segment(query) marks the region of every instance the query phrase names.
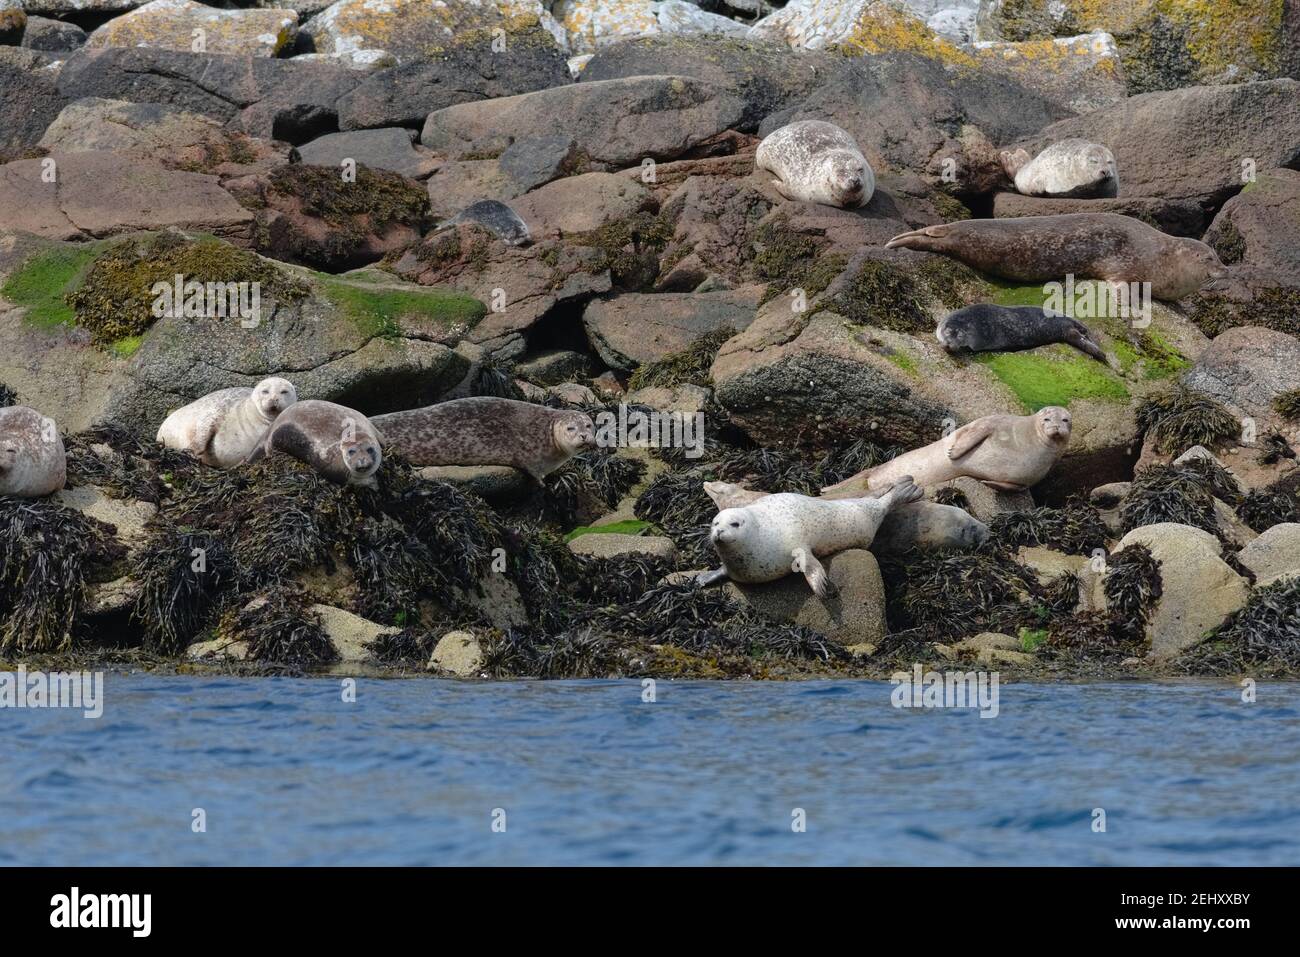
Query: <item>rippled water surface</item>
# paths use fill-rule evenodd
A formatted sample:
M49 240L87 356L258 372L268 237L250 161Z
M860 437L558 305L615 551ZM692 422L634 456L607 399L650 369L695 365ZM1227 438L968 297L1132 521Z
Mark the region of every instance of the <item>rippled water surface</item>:
M86 721L78 711L0 709L0 864L1300 864L1300 684L1261 684L1253 705L1231 684L1003 685L999 717L982 720L975 711L896 711L886 683L658 683L656 703L643 703L639 681L465 684L430 680L359 680L355 704L343 702L339 680L225 679L106 675L104 718ZM190 829L194 808L206 811L206 834ZM1106 809L1106 833L1093 832L1093 808ZM791 830L796 807L806 814L806 832ZM493 833L494 808L504 812L505 833Z

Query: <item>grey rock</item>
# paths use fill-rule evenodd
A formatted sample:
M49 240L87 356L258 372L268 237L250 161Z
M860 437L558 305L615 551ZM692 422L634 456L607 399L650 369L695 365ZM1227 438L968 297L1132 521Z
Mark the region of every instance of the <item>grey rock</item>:
M24 48L46 52L63 53L73 52L85 44L88 37L87 33L75 24L37 16L29 16L21 44Z
M513 143L504 150L498 159L498 165L501 172L518 184L520 193L530 191L574 172L580 159L581 154L576 140L565 133L521 139Z
M346 159L352 159L359 165L392 171L414 179L425 179L437 168L438 162L434 156L414 143L416 135L411 129L391 128L331 133L298 147L303 163L337 167Z
M627 294L607 300L593 300L583 313L583 324L593 346L607 365L628 371L686 348L700 338L723 328L738 331L747 327L753 320L761 290L749 286L741 290L699 294L689 293Z
M672 562L678 557L676 547L671 539L657 536L644 536L607 532L590 532L575 538L568 543L570 549L574 554L598 558L608 558L629 555L644 555L656 557Z

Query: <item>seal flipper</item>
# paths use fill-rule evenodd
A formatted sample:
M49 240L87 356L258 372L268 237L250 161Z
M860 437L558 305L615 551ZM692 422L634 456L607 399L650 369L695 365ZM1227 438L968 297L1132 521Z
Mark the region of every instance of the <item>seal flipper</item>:
M1086 354L1101 362L1110 364L1105 353L1095 339L1091 331L1082 323L1072 319L1072 332L1065 337L1068 343Z
M947 450L949 460L955 460L970 453L993 434L993 424L985 418L976 420L961 427L952 433L952 437Z
M945 245L942 241L950 231L950 224L941 224L900 234L890 239L885 245L886 249L899 248L905 248L924 251L946 253Z
M719 569L702 572L698 574L694 580L696 585L700 587L707 587L728 579L728 575L725 568L719 568Z
M838 589L831 581L824 567L809 548L799 547L792 550L792 571L803 574L812 591L819 597L838 597Z
M1028 487L1020 484L990 480L981 480L982 484L997 491L1012 493L1026 491Z

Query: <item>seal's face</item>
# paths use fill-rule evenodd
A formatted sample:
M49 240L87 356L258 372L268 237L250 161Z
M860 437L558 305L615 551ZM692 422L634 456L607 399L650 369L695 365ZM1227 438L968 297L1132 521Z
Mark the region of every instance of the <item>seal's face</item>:
M1098 144L1093 144L1084 151L1083 158L1084 174L1088 182L1093 184L1116 183L1118 179L1116 160L1110 150Z
M1170 272L1185 279L1185 287L1191 292L1217 289L1225 285L1229 272L1214 250L1205 243L1192 239L1184 239L1179 245L1176 251L1176 268Z
M949 352L959 352L970 348L970 328L964 325L943 321L936 327L936 337L943 348Z
M273 377L262 380L256 385L254 392L254 398L257 408L269 420L273 420L284 410L297 401L297 394L294 385L283 378Z
M359 437L350 441L346 440L340 443L340 449L346 466L353 477L353 481L359 484L368 484L368 480L377 472L381 464L381 452L378 443L368 437Z
M837 150L828 154L826 159L827 171L832 194L837 203L844 206L854 206L861 203L868 187L868 173L864 168L860 157L849 151Z
M1042 409L1035 415L1038 433L1049 442L1057 444L1064 444L1068 442L1071 432L1071 415L1069 411L1062 407L1049 406Z
M735 508L728 508L718 513L713 519L710 534L710 542L720 550L743 541L750 531L751 523L750 517L743 509Z
M595 444L595 429L592 421L587 415L575 415L561 419L554 424L553 433L557 446L568 455L575 455L587 449L593 448Z

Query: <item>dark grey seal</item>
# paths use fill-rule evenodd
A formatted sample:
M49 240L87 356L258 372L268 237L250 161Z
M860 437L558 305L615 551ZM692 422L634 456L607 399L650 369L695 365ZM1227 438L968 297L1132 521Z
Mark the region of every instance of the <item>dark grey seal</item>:
M940 321L936 329L936 338L949 353L963 352L1020 351L1058 342L1070 345L1103 363L1108 360L1092 332L1082 323L1058 312L1035 306L1003 306L992 304L976 304L955 311Z

